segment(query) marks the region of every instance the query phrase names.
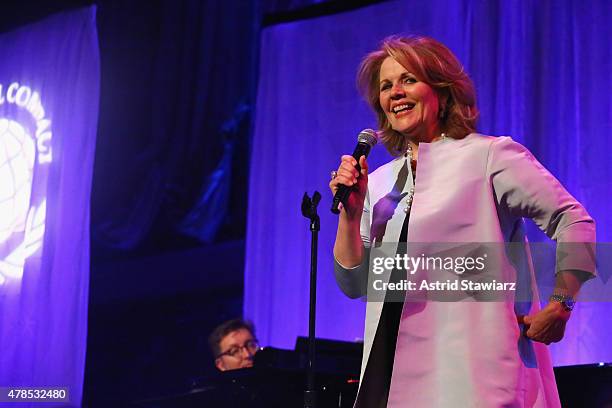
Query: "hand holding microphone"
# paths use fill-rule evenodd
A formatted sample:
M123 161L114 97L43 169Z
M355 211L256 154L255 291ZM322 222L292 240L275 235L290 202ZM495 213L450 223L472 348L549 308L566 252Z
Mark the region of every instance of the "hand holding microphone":
M367 188L367 181L368 167L366 159L371 149L377 142L377 135L375 131L371 129L365 129L358 135L358 143L354 151L352 156L346 155L342 156L341 163L335 175L329 184L331 190L334 195L331 211L336 214L340 213L341 202L348 214L351 218L356 215L360 217Z

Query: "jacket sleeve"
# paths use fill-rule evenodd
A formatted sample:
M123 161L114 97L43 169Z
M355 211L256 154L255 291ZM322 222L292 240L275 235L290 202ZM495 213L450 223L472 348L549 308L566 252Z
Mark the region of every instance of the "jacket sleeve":
M367 295L368 274L370 253L370 230L371 220L369 192L367 192L364 202L364 207L360 225L360 233L363 245L364 245L363 258L360 264L352 268L346 268L339 263L334 256L334 273L336 281L343 293L350 298L358 298Z
M543 167L525 147L508 137L500 137L491 143L487 160L487 175L492 184L497 205L503 211L507 211L513 216L531 218L546 235L557 242L557 272L565 270L579 270L595 275L595 265L594 245L595 241L595 223L581 204L572 196L567 191L555 177Z

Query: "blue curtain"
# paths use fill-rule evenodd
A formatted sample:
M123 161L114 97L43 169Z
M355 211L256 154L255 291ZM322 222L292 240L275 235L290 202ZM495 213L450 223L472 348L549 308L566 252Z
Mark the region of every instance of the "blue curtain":
M59 14L0 37L0 53L3 57L0 66L0 226L0 385L15 387L69 387L70 403L62 406L80 406L85 359L89 273L89 236L90 194L97 125L99 92L99 57L94 6L71 12Z
M250 107L255 96L259 1L240 1L162 0L146 7L140 2L101 2L99 14L100 42L102 48L104 85L101 96L100 139L97 148L92 199L92 233L94 253L110 257L138 250L159 251L185 241L184 235L193 235L205 241L212 239L224 223L244 224L245 197L237 185L244 185L246 166L232 166L233 159L246 161L251 111L241 113L244 105ZM244 116L233 137L237 142L229 156L225 139L223 124ZM223 170L229 164L233 172Z
M373 115L355 91L355 75L359 60L386 36L397 33L429 35L448 45L460 58L476 84L481 115L479 130L485 134L510 135L527 146L587 208L598 224L598 241L610 241L612 235L609 193L612 189L609 160L612 106L610 102L612 40L610 25L612 3L608 1L523 1L519 2L487 1L412 0L386 2L346 13L269 27L263 32L255 130L251 164L245 281L245 315L255 321L262 344L291 348L297 335L307 335L308 307L309 236L308 221L301 216L299 207L304 191L320 190L324 197L320 205L321 223L317 314L317 336L350 340L363 337L364 304L344 298L335 284L332 271L332 248L337 220L330 214L329 171L336 168L341 154L352 152L359 129L376 126ZM573 314L565 340L552 348L556 365L612 360L612 315L609 303L582 303ZM370 162L374 168L390 159L381 147L374 149ZM543 236L536 232L531 239L540 241Z

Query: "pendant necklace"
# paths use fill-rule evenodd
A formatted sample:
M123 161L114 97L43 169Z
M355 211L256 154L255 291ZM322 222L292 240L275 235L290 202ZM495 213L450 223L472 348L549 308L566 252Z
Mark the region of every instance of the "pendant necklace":
M415 183L416 177L414 176L416 168L416 166L412 167L413 155L413 149L411 144L409 144L405 157L407 157L409 165L411 166L413 177L413 184L408 193L406 200L407 206L403 211L408 214L411 208L414 196L415 188ZM446 133L440 133L441 140L446 140Z

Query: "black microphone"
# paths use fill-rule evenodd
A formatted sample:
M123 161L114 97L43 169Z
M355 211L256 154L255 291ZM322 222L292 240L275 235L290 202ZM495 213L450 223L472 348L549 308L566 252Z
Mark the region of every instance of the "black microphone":
M358 143L353 153L353 157L358 161L355 167L358 172L360 172L359 158L363 155L367 157L372 147L374 147L377 143L377 132L371 129L363 129L358 136ZM333 199L331 211L335 214L340 214L339 203L345 204L353 188L345 185L339 185Z

